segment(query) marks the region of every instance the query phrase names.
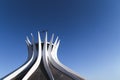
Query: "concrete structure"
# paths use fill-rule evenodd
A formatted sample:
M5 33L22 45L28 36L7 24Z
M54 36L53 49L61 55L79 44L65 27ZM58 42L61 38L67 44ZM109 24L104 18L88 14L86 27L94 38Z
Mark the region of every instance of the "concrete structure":
M53 42L54 35L53 34L49 43L47 40L47 31L46 33L44 42L41 42L40 34L38 31L38 43L35 43L34 41L34 37L31 33L32 39L32 43L28 38L28 36L26 40L26 41L28 49L28 58L26 62L20 67L14 71L3 78L1 79L4 80L84 80L84 79L80 77L80 76L64 65L60 62L57 56L57 51L59 46L60 40L58 40L58 36L56 39L54 43Z

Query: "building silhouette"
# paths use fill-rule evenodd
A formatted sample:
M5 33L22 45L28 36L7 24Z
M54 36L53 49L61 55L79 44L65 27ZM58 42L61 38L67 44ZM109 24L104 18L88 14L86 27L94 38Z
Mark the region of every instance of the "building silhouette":
M28 49L28 58L26 62L21 66L17 69L1 79L4 80L84 80L84 79L80 77L80 76L64 65L60 62L57 56L57 51L59 46L60 40L59 41L58 36L55 41L56 42L53 42L54 34L52 36L50 41L47 41L47 31L46 33L44 42L42 42L40 37L40 33L38 31L38 43L35 43L34 38L34 37L31 33L32 39L32 41L30 41L28 37L27 37L26 41Z

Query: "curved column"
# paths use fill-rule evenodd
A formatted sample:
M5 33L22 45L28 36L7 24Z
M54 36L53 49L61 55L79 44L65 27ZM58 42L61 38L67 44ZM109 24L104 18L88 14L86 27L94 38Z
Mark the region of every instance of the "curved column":
M51 53L53 46L54 46L53 41L54 35L53 33L49 44L48 51L48 56L50 62L52 58ZM58 36L56 40L55 42L57 42Z
M31 57L33 53L32 48L33 48L31 43L28 37L29 36L26 36L26 40L25 41L27 45L28 49L28 56L27 61L30 60Z
M43 55L41 54L41 39L40 39L40 33L38 32L38 47L39 49L38 49L38 52L37 52L36 46L34 42L34 38L33 38L33 51L36 54L36 57L37 57L36 61L33 66L31 67L31 69L28 71L27 74L25 75L22 80L28 80L30 76L33 74L39 66L40 65L41 57ZM38 54L37 53L38 53Z
M80 77L79 79L78 74L74 73L72 70L65 66L58 60L57 55L57 51L60 41L58 41L57 45L55 41L51 54L51 62L53 65L54 66L59 70L68 75L74 79L76 80L80 80ZM82 78L81 77L81 79L82 79Z
M54 78L50 69L48 61L48 57L47 44L47 33L46 31L45 42L44 40L43 53L43 62L46 72L47 72L50 79L50 80L54 80Z
M24 70L28 68L31 64L34 57L34 53L32 53L32 48L31 48L29 39L27 38L26 42L28 47L29 52L28 57L29 57L27 62L22 66L16 70L15 71L4 78L2 79L5 80L10 80L16 77L18 76L16 75L18 75Z
M49 57L51 53L53 42L52 44L54 36L54 35L53 33L48 47L48 58L51 59Z
M32 45L31 44L31 43L28 37L29 36L26 37L28 44Z

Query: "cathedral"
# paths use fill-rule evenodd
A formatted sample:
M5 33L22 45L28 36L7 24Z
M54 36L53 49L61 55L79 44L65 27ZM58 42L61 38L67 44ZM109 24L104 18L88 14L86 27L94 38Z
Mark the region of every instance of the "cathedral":
M38 41L39 42L35 43L33 34L31 32L32 40L29 40L28 36L26 39L26 43L28 48L28 57L25 63L22 65L20 67L9 74L2 78L2 80L84 80L84 78L80 77L79 74L76 73L60 62L57 56L57 52L60 42L60 41L57 37L53 43L54 35L53 33L49 42L47 39L48 38L47 33L46 31L45 33L45 37L44 41L42 41L40 36L40 32L38 32Z

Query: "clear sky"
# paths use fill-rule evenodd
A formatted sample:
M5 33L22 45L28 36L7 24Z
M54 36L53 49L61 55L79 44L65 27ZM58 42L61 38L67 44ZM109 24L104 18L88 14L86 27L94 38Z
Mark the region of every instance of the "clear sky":
M88 80L120 80L120 1L118 0L0 0L0 77L2 77L9 73L17 68L25 62L27 57L27 47L25 41L27 34L31 39L30 33L33 33L37 42L37 31L47 29L49 38L50 39L52 33L55 33L55 36L59 36L61 43L58 52L58 56L61 62L75 71Z

